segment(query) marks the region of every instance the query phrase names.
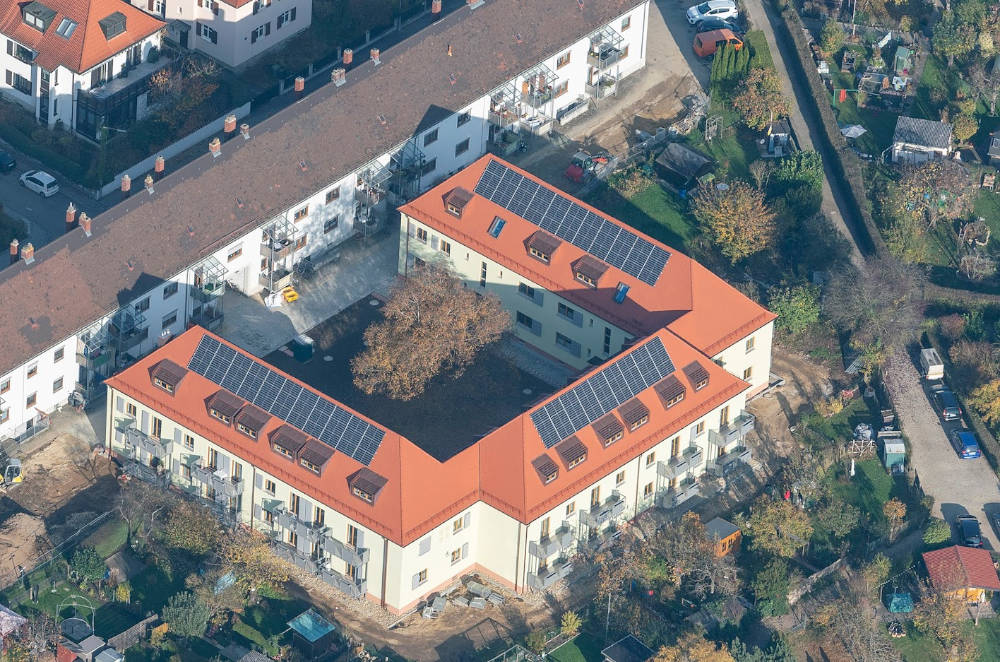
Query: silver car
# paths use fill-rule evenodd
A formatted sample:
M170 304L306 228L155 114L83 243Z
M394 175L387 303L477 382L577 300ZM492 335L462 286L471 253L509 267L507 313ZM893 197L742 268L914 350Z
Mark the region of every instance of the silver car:
M36 170L29 170L21 175L19 179L20 183L27 188L45 197L50 197L59 191L59 186L54 177L44 171Z

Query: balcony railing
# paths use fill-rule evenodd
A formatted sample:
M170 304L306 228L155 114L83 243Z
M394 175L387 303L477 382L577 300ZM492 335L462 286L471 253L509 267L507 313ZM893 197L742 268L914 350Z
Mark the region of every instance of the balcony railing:
M569 548L572 544L574 540L574 533L571 527L565 523L549 536L538 541L529 541L529 554L540 559L546 559L557 553Z
M750 448L740 446L721 456L716 459L716 465L725 473L731 470L737 465L741 463L748 464L752 458L752 453Z
M658 475L666 479L675 479L685 474L691 469L691 465L687 457L681 456L676 456L671 458L668 462L659 461L657 465L657 471Z
M243 492L243 483L242 479L235 479L220 473L212 468L199 465L193 465L191 469L192 480L196 481L213 490L217 496L221 496L227 498L234 498L240 496Z
M750 432L754 430L755 424L755 416L747 411L741 411L737 417L726 425L720 428L719 434L722 438L725 445L741 440Z
M674 508L695 497L700 494L700 489L697 483L692 480L688 482L683 482L675 488L666 491L659 497L661 507L668 508Z
M603 504L588 511L581 511L581 519L584 524L591 528L597 528L608 522L620 517L624 513L625 507L625 497L620 493L615 491Z
M370 555L369 549L351 546L327 535L323 543L323 550L327 553L341 559L349 564L356 566L362 566L368 562Z
M366 580L362 579L352 579L335 571L325 567L321 567L319 573L319 577L329 584L337 588L347 595L356 598L361 598L366 594L367 590Z
M275 260L279 260L288 256L292 252L293 241L287 238L273 240L265 238L260 247L260 256L270 258Z
M273 547L275 554L279 557L310 573L319 574L322 567L320 562L308 555L301 552L296 548L286 543L280 542L276 542Z
M192 314L190 319L194 323L211 330L215 329L220 326L224 318L223 311L204 306L197 312Z
M159 470L141 462L137 459L125 457L121 459L123 470L126 475L134 477L148 483L162 487L167 487L169 484L169 472L165 470Z
M593 50L588 53L588 64L600 70L613 66L619 62L623 52L613 47L604 46L596 50Z
M614 95L616 92L617 82L614 77L606 75L602 75L595 84L587 83L585 86L585 90L591 97L599 99Z
M573 568L572 562L566 559L561 559L537 573L528 572L527 581L529 587L540 590L543 590L548 588L558 581L568 576L571 572Z
M689 463L691 468L694 469L698 467L703 461L703 452L700 447L692 445L685 449L682 453Z
M553 91L550 89L543 91L539 91L527 93L522 93L521 98L522 102L530 106L535 109L537 109L543 106L553 99Z
M124 429L125 435L125 444L126 450L131 449L140 449L150 455L158 458L162 461L167 455L167 442L144 433L134 427L128 427Z

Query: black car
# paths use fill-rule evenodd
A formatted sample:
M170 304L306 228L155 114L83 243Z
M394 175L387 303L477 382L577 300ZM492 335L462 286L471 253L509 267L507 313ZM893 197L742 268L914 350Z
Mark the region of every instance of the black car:
M976 517L972 515L961 515L956 520L963 545L978 548L983 546L980 525Z
M954 393L946 388L934 391L933 396L934 402L938 412L945 421L953 421L961 419L962 415L962 410Z
M723 29L727 29L738 35L742 35L742 31L737 27L735 23L723 19L715 18L705 18L695 24L696 33L702 33L714 30Z
M0 150L0 171L5 173L13 171L16 166L16 160L7 152Z

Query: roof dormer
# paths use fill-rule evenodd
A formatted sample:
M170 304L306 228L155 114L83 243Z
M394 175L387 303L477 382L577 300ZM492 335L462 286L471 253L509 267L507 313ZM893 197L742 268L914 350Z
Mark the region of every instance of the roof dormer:
M596 421L592 424L592 428L597 435L603 446L607 447L623 438L624 430L624 426L614 413L609 413Z
M388 481L368 468L363 468L347 477L348 484L352 495L370 504L374 504L383 488Z
M308 439L307 435L286 424L279 427L272 432L269 439L272 450L278 454L292 461L295 461L300 451L306 443Z
M466 189L461 187L457 187L448 193L444 199L445 208L448 213L454 216L461 218L465 207L471 201L473 194Z
M654 390L660 398L664 408L669 408L680 402L684 397L687 389L676 375L669 375L665 378L653 386Z
M153 365L149 372L152 384L158 388L172 395L176 392L177 387L188 372L185 368L168 359L165 359Z
M571 470L585 461L587 457L587 451L586 447L580 439L574 435L564 440L555 446L555 449L567 470Z
M633 398L624 403L618 408L618 413L631 433L646 424L649 420L649 408L637 398Z
M233 418L236 414L244 405L244 401L224 389L221 389L206 400L206 407L210 416L228 425L232 423Z
M309 439L299 452L299 464L303 467L316 474L321 475L324 468L335 452L331 447L323 443L313 439Z
M683 371L688 380L692 385L696 392L708 385L709 379L709 374L706 368L697 361L693 361L683 368Z
M555 480L558 476L558 467L548 454L543 454L532 460L532 465L543 484L548 484Z
M44 5L37 0L33 0L22 7L22 20L28 25L44 33L47 29L55 17L57 12Z
M533 233L526 242L527 251L530 256L546 264L550 263L552 255L561 244L561 240L550 234L544 231L540 230Z
M249 404L242 408L235 417L236 430L252 439L257 439L261 430L270 418L270 414L256 406Z
M607 270L608 266L596 258L589 255L584 255L573 263L573 270L575 279L593 288L597 288L601 277Z
M110 41L113 38L125 32L126 28L126 16L120 12L116 11L99 21L100 27L106 39Z

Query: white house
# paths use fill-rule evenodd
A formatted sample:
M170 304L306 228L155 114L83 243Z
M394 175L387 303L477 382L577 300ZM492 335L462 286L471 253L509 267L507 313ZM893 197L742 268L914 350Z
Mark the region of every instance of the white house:
M945 158L952 152L952 125L946 122L929 120L899 115L895 129L891 151L893 163L917 164L932 160Z
M164 23L119 0L88 0L82 3L63 0L33 0L26 3L8 3L0 21L0 39L3 43L0 59L3 78L0 82L0 92L29 109L44 126L54 126L57 122L92 140L99 140L102 127L121 128L145 116L148 101L147 80L165 62L158 57Z

